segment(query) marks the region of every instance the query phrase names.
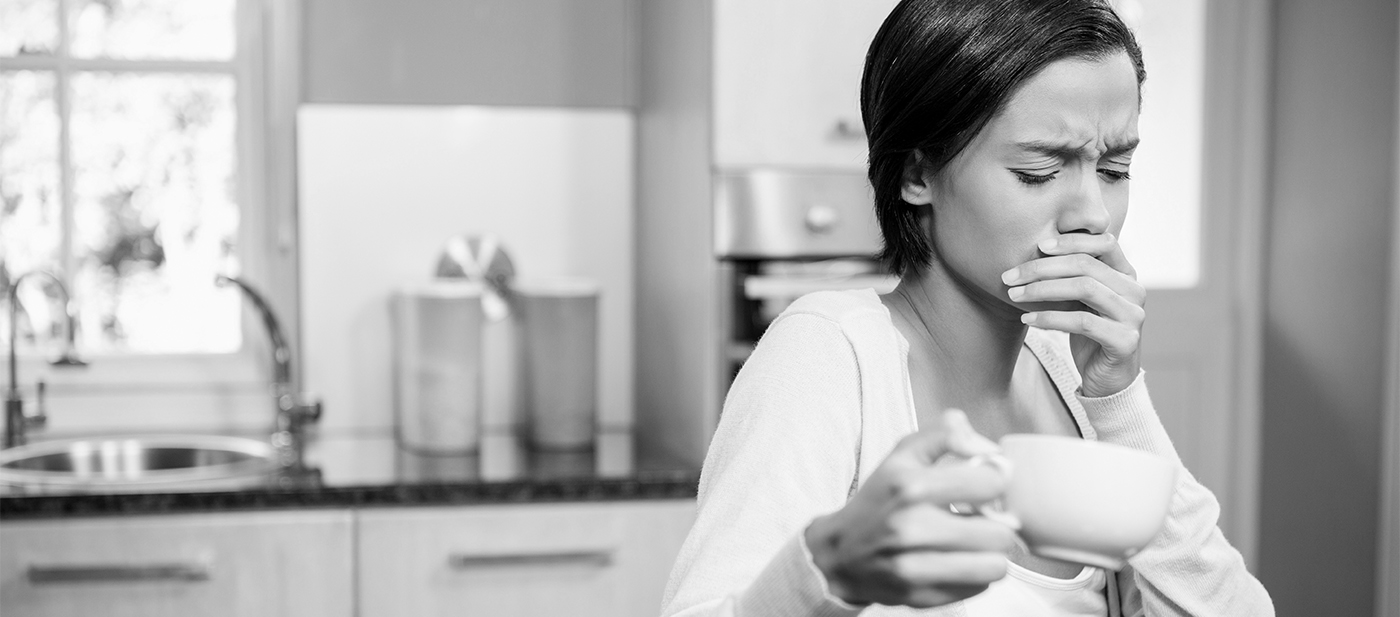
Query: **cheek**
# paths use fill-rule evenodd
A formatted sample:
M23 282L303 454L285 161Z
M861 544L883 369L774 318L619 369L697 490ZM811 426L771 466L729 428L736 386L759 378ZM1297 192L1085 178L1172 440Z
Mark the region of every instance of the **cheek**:
M1035 196L1017 186L1008 187L985 182L974 190L963 190L935 209L934 240L946 264L960 274L989 288L1000 286L1000 273L1039 256L1036 243L1054 233L1053 208L1036 200Z
M1113 191L1106 195L1105 199L1111 220L1109 230L1115 237L1121 237L1128 212L1129 200L1129 189L1125 186L1121 190Z

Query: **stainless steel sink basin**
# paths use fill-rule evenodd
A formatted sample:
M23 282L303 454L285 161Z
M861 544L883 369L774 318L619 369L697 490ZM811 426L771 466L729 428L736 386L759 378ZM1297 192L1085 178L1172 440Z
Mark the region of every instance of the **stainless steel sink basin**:
M0 484L102 489L141 488L170 484L219 482L231 479L243 479L268 473L274 469L274 450L269 443L242 437L202 435L125 435L44 441L0 451Z

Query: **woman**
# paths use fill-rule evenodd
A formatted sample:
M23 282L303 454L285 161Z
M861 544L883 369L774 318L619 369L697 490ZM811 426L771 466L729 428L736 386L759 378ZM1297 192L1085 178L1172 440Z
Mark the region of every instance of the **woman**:
M799 299L774 322L733 384L701 477L698 518L673 570L665 601L666 615L845 615L878 605L930 608L939 615L1268 615L1274 612L1267 594L1217 528L1218 506L1212 494L1181 468L1169 518L1158 538L1117 573L1038 558L1018 548L1009 530L982 517L954 515L949 504L985 502L1000 495L1006 480L988 466L934 464L948 455L967 457L997 450L991 440L1009 433L1049 433L1109 441L1155 452L1180 462L1149 400L1138 357L1146 294L1116 241L1127 211L1130 160L1136 145L1143 63L1133 35L1102 0L903 0L877 33L867 58L860 97L869 145L869 170L888 263L902 278L894 292L822 292Z

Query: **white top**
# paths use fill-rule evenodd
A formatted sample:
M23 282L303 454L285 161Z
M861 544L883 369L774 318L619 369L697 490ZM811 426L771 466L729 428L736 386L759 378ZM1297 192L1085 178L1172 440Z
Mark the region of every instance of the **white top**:
M923 611L887 606L853 606L831 595L803 540L803 532L814 518L838 510L903 437L918 429L908 371L908 344L894 327L890 314L872 290L810 293L792 304L769 328L731 387L701 474L697 518L673 568L663 600L663 616L758 617L812 615L968 615L966 601ZM1185 468L1178 468L1176 492L1162 533L1114 576L1122 615L1274 615L1269 596L1218 530L1219 502ZM1079 380L1065 336L1031 328L1025 343L1048 372L1086 439L1096 439L1153 452L1181 463L1151 404L1142 375L1124 391L1102 399L1078 396Z
M968 617L1000 617L1004 616L1033 617L1105 617L1108 613L1105 571L1099 568L1085 567L1074 579L1060 579L1041 574L1008 561L1008 576L990 586L987 591L963 602Z

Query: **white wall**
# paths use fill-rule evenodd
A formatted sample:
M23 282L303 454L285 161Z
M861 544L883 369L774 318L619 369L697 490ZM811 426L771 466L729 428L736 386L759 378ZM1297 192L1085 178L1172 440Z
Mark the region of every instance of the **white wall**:
M305 388L324 397L323 431L392 428L390 294L398 286L429 280L444 242L455 233L496 233L522 276L584 275L601 282L599 420L610 426L630 426L633 418L633 118L626 110L582 110L466 107L340 106L304 105L298 117L300 251Z
M1122 233L1122 248L1137 271L1139 281L1150 289L1179 289L1196 287L1201 281L1203 239L1201 230L1204 119L1206 0L1118 0L1123 13L1133 27L1143 51L1148 77L1143 87L1143 101L1139 126L1141 145L1133 156L1130 211Z

